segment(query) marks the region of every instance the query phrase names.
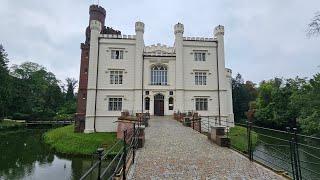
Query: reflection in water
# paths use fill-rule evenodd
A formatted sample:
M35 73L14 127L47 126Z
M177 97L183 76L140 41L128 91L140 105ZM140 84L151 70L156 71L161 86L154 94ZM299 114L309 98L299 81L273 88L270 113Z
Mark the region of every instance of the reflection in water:
M91 158L71 157L65 157L57 155L46 146L42 141L42 136L45 131L37 129L35 130L23 130L7 132L0 132L0 179L47 179L45 180L54 179L78 179L82 174L91 164Z
M291 138L286 134L266 131L260 130L256 130L260 134L258 137L258 144L254 152L254 159L263 163L278 170L285 170L292 177L292 171L290 151L290 145L288 141ZM308 146L313 146L318 149L320 146L320 142L318 141L307 140L304 138L299 138L299 154L301 165L301 172L303 179L320 179L319 173L320 171L320 159L318 159L320 156L320 151L316 151L316 150L312 148L308 148ZM270 138L271 136L276 138ZM269 135L265 136L262 135Z

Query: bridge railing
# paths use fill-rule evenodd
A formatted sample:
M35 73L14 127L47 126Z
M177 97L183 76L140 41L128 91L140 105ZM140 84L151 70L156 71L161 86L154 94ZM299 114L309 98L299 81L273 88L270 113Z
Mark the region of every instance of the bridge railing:
M254 161L272 169L278 173L289 178L298 180L303 179L320 179L320 137L309 136L301 134L298 134L297 128L287 128L286 131L279 130L258 126L248 121L245 123L233 123L233 121L223 120L215 116L199 116L199 118L190 118L188 126L193 129L209 136L212 128L221 126L225 127L226 136L231 138L230 145L229 147L245 155L250 161ZM240 133L230 133L231 128L235 126L237 128L241 128L246 131ZM244 150L239 149L239 142L244 146ZM198 124L202 128L196 128ZM233 139L235 135L237 139Z
M102 148L98 148L97 153L96 153L98 157L96 162L92 164L92 165L83 175L79 180L92 179L98 179L96 180L105 179L112 179L116 177L123 178L121 179L126 179L129 167L134 163L135 156L139 141L140 129L141 123L140 122L136 123L133 123L133 130L129 134L127 130L123 131L123 139L119 140L111 147L107 151ZM110 155L114 155L112 159L110 161Z

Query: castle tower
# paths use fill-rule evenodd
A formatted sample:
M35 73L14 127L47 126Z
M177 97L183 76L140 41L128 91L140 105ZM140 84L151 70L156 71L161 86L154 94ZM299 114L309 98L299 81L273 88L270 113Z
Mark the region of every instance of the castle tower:
M75 132L83 132L85 127L86 104L87 94L88 79L89 61L90 40L91 32L91 31L89 26L86 29L86 38L85 43L81 43L81 56L80 69L79 86L77 98L77 109L75 121ZM106 13L105 9L100 6L96 5L91 5L89 9L89 24L93 20L98 21L100 24L100 29L104 28Z

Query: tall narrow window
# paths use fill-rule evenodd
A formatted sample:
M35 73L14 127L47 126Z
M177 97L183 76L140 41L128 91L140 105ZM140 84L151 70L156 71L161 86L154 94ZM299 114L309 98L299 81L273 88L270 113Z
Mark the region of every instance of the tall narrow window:
M206 85L207 83L207 73L205 72L196 72L194 73L195 75L195 85Z
M170 97L169 100L169 110L173 110L174 108L174 101L173 97Z
M151 98L147 97L145 99L145 110L150 110L150 99Z
M121 70L111 70L110 73L110 84L122 84L123 82L123 71Z
M111 50L111 59L123 59L123 50Z
M151 70L151 84L154 85L167 85L167 67L162 65L155 65L157 66L153 66Z
M122 109L122 98L109 98L109 103L108 110L111 111L121 111Z
M207 111L208 109L208 99L206 98L196 98L195 101L196 111Z

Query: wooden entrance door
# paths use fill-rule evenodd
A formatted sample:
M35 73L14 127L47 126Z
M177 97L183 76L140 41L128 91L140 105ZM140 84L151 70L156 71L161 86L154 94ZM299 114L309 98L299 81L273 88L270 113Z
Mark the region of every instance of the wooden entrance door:
M163 116L164 114L164 96L162 94L158 94L154 96L154 115L159 116Z

